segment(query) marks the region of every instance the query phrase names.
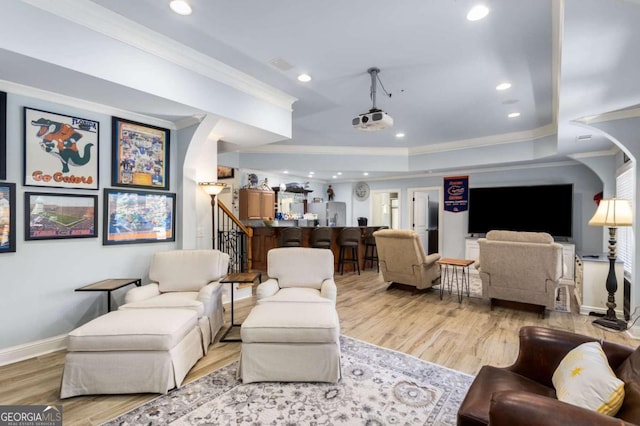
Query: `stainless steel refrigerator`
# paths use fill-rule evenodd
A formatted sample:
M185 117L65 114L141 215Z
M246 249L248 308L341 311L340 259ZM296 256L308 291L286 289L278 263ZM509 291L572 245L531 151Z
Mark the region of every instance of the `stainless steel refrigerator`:
M313 203L309 203L307 207L308 212L316 214L318 218L318 222L319 226L346 226L346 203L342 202L330 201L331 202Z

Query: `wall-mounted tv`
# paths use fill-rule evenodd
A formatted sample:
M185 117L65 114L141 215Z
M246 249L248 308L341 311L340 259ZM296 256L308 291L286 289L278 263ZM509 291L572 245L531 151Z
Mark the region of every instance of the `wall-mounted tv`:
M470 188L469 195L468 234L486 234L489 230L502 230L546 232L555 237L564 238L572 238L573 192L573 184L559 184L555 185L521 186L500 187Z

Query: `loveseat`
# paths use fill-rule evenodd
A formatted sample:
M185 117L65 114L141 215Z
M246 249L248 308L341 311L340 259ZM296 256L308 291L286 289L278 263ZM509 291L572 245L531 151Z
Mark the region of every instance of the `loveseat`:
M563 271L563 250L562 245L554 242L553 238L550 234L541 232L523 232L492 230L483 238L478 239L479 251L479 261L476 265L482 282L482 294L485 299L490 299L492 308L495 303L507 301L517 303L521 307L537 307L543 317L546 309L553 309L555 305L556 290Z

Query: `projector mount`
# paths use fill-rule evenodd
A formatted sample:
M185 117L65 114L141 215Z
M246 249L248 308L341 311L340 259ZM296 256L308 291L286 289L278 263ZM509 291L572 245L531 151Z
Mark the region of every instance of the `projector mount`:
M380 69L376 67L372 67L367 70L371 77L371 82L370 97L372 100L372 107L368 112L375 112L380 111L376 106L377 82L379 82L382 89L386 95L390 98L392 97L392 94L386 91L379 77Z
M385 112L377 108L376 104L377 84L379 82L385 94L390 98L392 93L388 93L380 81L378 74L380 71L377 67L372 67L367 70L371 77L371 89L370 96L373 102L372 107L369 111L358 116L352 119L352 126L358 130L369 131L375 131L384 129L393 126L393 119Z

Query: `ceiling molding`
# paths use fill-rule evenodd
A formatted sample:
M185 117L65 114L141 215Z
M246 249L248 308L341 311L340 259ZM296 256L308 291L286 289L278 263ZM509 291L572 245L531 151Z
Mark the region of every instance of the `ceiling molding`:
M474 148L535 140L557 134L552 124L532 130L469 139L411 148L403 147L392 148L344 146L290 145L269 144L238 149L237 152L248 153L293 154L322 155L348 155L371 156L409 156Z
M561 161L557 162L540 163L521 165L523 164L480 168L467 168L460 170L453 170L434 172L411 173L394 176L370 177L365 178L367 182L380 181L403 180L428 177L465 176L473 174L508 171L528 169L546 168L551 167L582 166L583 164L577 161ZM331 181L340 183L349 182L357 182L364 179L361 178L335 180Z
M35 98L76 108L112 116L125 116L129 119L146 123L152 125L177 130L178 128L172 121L164 120L130 111L125 110L61 94L31 87L4 80L0 80L0 89L9 93L9 95L19 95L27 97Z
M578 123L589 124L631 118L635 118L640 117L640 107L636 107L632 108L624 109L581 118L573 121Z
M226 85L292 112L292 104L298 99L282 91L264 83L253 77L237 70L196 50L152 30L90 1L62 0L21 0L24 2L114 39L139 49Z
M413 148L409 148L409 154L414 155L465 149L520 142L539 139L557 134L556 125L550 124L536 129L497 135L492 135L478 138L474 138L450 142L447 142Z
M409 156L408 148L355 147L323 146L279 145L269 144L250 147L249 148L237 150L242 153L258 153L281 154L294 154L317 155L347 155L370 156Z
M579 153L567 155L571 158L577 160L580 159L593 158L607 156L615 156L620 151L618 147L614 146L608 150Z

